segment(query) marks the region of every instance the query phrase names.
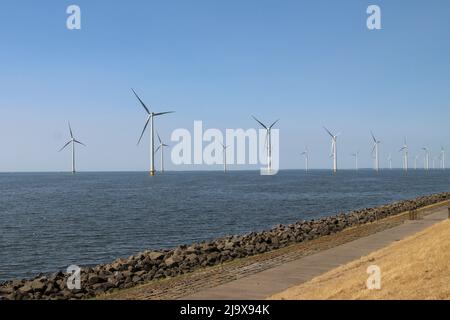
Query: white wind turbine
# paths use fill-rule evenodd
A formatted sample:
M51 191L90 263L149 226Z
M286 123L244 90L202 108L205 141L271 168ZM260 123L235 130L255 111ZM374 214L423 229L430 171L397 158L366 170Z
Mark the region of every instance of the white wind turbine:
M267 171L269 174L272 170L272 148L271 135L271 131L273 127L279 120L279 119L274 122L268 127L256 118L257 117L252 116L254 120L258 122L262 127L266 129L266 138L265 142L267 150L267 162L268 168L267 166Z
M389 169L392 170L392 155L393 154L389 153L388 158L389 165Z
M333 172L336 173L337 171L337 137L341 134L339 133L335 135L330 132L326 127L324 127L325 131L331 136L332 140L331 149L331 153L330 157L334 158L333 159Z
M429 170L429 151L427 147L423 147L422 150L424 150L425 154L424 161L424 166L425 170Z
M371 133L374 143L372 151L372 155L374 155L375 159L375 170L378 171L379 171L379 158L378 149L380 142L380 141L376 139L372 131L371 132Z
M407 140L405 136L404 140L404 144L400 150L399 151L399 152L403 151L403 168L406 172L408 169L408 149Z
M432 157L432 168L434 171L435 167L436 160L439 160L439 156L434 156L436 157Z
M155 169L154 165L155 161L154 162L155 151L154 146L155 148L154 133L154 117L166 114L172 113L175 111L161 112L157 113L153 112L151 112L140 98L133 89L132 90L134 94L141 104L147 113L148 114L146 122L138 142L137 144L139 144L147 127L150 121L150 175L154 176L155 174Z
M417 161L420 155L416 155L415 157L414 164L414 169L417 170Z
M86 145L74 138L74 136L71 128L70 121L68 124L71 138L59 151L60 152L64 149L70 144L72 144L72 173L74 173L76 172L75 165L75 145L76 143L81 145L86 146Z
M355 159L355 170L359 171L357 170L359 170L358 161L359 155L359 151L358 151L355 153L351 154L351 157L352 155Z
M309 152L308 147L305 147L305 151L301 153L305 158L305 171L308 172L309 170Z
M444 171L445 167L445 151L443 147L441 146L440 158L441 162L441 167Z
M226 150L229 146L227 145L223 145L225 144L221 143L223 150L223 154L224 170L225 174L227 171L227 165Z
M164 173L164 147L169 147L168 145L163 143L157 131L157 137L159 141L159 145L155 151L155 154L159 149L161 152L161 172Z

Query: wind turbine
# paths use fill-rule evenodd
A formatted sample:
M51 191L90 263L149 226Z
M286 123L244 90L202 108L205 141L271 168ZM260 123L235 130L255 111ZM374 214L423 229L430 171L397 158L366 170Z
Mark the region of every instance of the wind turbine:
M301 153L305 158L305 171L308 172L309 168L309 152L308 147L305 147L305 151Z
M429 170L429 152L427 147L423 147L422 150L424 150L425 154L424 163L425 170Z
M399 151L399 152L403 151L404 156L403 157L403 169L406 171L408 171L408 152L407 139L405 136L404 140L404 144L400 150Z
M335 135L330 132L326 127L324 127L325 131L331 136L332 140L331 149L331 153L330 157L334 158L333 159L333 172L336 173L337 171L337 137L341 134L339 133Z
M225 174L227 171L227 164L226 153L226 149L230 146L226 145L223 145L225 144L221 143L223 150L223 154L224 170Z
M352 155L355 159L355 168L358 172L359 168L358 163L359 151L358 151L355 153L351 154L351 157Z
M163 143L157 131L157 137L159 141L159 145L155 151L155 153L159 151L157 150L161 150L161 172L164 173L164 147L169 147L168 145Z
M150 121L150 175L153 176L155 175L154 159L155 151L154 146L155 148L154 137L154 117L166 114L173 113L174 113L174 111L162 112L157 113L153 112L150 112L150 111L134 90L133 88L132 90L134 94L141 104L147 113L147 119L144 127L138 142L138 146L142 138L149 123Z
M75 165L75 145L76 143L81 145L86 146L86 145L74 138L74 136L71 127L70 122L68 122L69 130L71 138L59 151L60 152L64 149L70 144L72 144L72 173L74 173L76 172Z
M254 120L258 122L262 127L266 129L266 140L265 140L267 151L267 158L268 156L267 163L268 167L267 168L268 173L270 173L272 170L272 148L271 135L271 131L273 127L279 120L279 119L274 122L268 127L256 118L257 117L252 116Z
M441 166L444 171L445 169L445 151L443 147L441 146L440 158L441 162Z
M414 169L417 170L417 161L420 155L416 155L415 158L414 165Z
M375 157L375 169L378 173L379 169L379 160L378 151L378 147L380 143L375 137L372 131L371 132L371 133L374 143L372 151L372 156L374 153Z
M391 171L392 169L392 155L393 154L389 153L388 157L389 167Z

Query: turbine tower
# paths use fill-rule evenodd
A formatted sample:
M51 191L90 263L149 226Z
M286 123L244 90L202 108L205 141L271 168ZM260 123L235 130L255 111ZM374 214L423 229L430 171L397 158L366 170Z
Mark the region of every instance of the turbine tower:
M427 147L423 147L422 150L424 150L425 154L424 163L425 170L429 170L429 152Z
M392 169L392 155L393 154L389 153L388 157L389 167L391 171Z
M359 151L358 151L355 153L351 154L351 157L352 155L355 159L355 170L357 170L358 172L359 168L358 163Z
M164 147L169 147L168 145L163 143L157 131L157 137L159 141L159 145L155 151L155 154L159 149L161 152L161 172L164 173Z
M441 145L440 161L441 159L441 167L444 171L445 169L445 151L443 147Z
M376 156L375 157L375 169L378 173L379 169L379 162L378 147L380 143L375 137L372 131L371 132L371 133L374 143L372 151L372 155Z
M420 155L416 155L415 157L414 164L414 169L417 170L417 161Z
M336 173L337 171L337 137L341 134L339 133L335 135L330 132L326 127L324 127L325 131L331 136L332 140L331 149L331 153L330 157L334 158L333 159L333 172Z
M399 152L403 151L403 169L406 171L408 171L408 150L407 139L405 136L404 140L404 144L400 150L399 151Z
M135 89L131 89L136 97L139 101L140 103L147 113L147 119L144 127L138 142L138 146L142 138L149 123L150 121L150 175L153 176L155 175L155 169L154 165L155 161L154 162L155 151L154 146L155 148L154 133L154 117L166 114L173 113L174 113L174 111L162 112L157 113L153 112L150 112L150 111L134 90Z
M221 143L223 150L223 154L224 170L225 174L227 171L227 165L226 150L229 146L227 145L223 145L225 144Z
M75 145L76 143L81 145L86 146L86 145L74 138L74 136L71 127L70 122L68 122L69 130L71 139L58 151L60 152L64 149L70 144L72 144L72 173L74 173L76 172L75 165Z
M271 131L273 127L279 120L279 119L274 122L268 127L256 118L257 117L252 116L254 120L258 122L265 130L266 128L266 140L265 140L267 151L267 170L269 174L272 170L272 148L271 135Z
M305 171L308 172L309 170L309 152L308 147L305 147L305 151L301 153L305 158Z

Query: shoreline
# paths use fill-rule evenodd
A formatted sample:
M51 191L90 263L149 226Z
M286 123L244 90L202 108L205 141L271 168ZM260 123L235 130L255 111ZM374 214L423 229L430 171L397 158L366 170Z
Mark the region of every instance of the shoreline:
M444 202L450 200L450 192L445 192L392 203L378 207L362 209L315 220L301 221L287 225L279 225L269 230L241 235L228 236L189 245L185 245L172 249L156 251L145 251L131 256L127 259L118 259L110 263L98 265L94 267L82 267L81 282L81 290L67 290L66 281L69 275L60 271L44 276L40 275L35 278L9 281L0 284L0 299L14 300L27 299L78 299L91 298L119 290L128 289L157 280L174 277L185 274L189 274L200 269L224 264L234 260L251 257L284 248L294 244L302 243L373 222L409 211Z

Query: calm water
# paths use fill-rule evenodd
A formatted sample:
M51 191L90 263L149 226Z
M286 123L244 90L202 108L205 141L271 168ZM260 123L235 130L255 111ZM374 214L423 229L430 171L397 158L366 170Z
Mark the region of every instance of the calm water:
M0 174L0 281L15 278L30 277L42 272L50 272L65 268L70 264L89 265L112 261L118 257L125 257L145 249L169 247L213 238L229 234L237 234L266 229L280 223L289 223L302 219L310 219L359 208L373 206L432 193L450 190L450 171L410 171L406 176L401 170L385 171L376 174L370 170L342 171L333 177L329 171L313 171L307 174L302 171L283 171L274 177L260 176L258 172L231 172L226 175L220 172L197 172L167 173L162 176L150 177L144 173L81 173L74 175L60 173L38 174Z

